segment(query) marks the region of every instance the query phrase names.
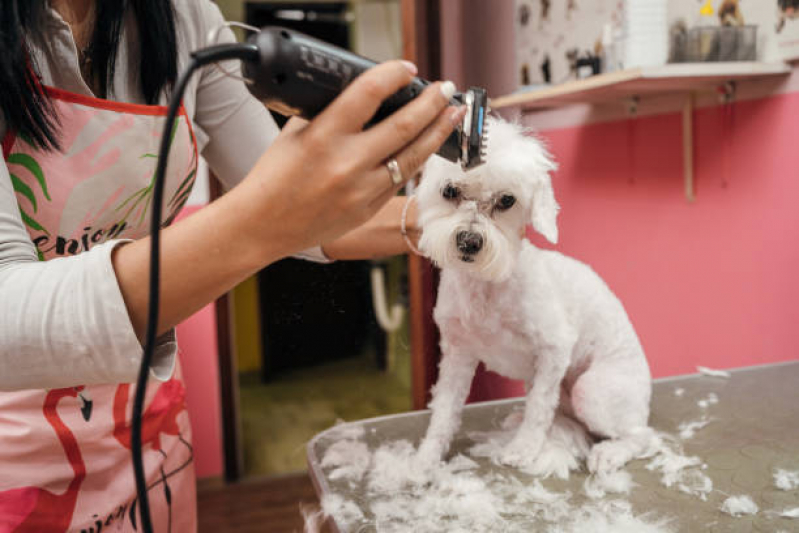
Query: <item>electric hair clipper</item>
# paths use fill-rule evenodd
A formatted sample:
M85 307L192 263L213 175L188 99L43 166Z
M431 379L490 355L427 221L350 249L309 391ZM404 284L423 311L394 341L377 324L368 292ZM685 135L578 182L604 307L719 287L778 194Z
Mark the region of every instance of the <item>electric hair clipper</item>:
M298 32L280 27L266 27L249 38L248 43L258 48L258 57L243 62L243 74L250 82L248 86L251 93L265 103L270 109L287 116L299 116L311 120L337 97L356 77L377 64L371 60ZM438 151L439 155L453 162L459 162L464 169L470 169L484 162L486 137L485 120L488 110L488 101L485 89L473 87L464 93L457 93L452 100L452 105L464 105L468 108L463 123L450 136ZM377 111L370 124L379 122L418 96L430 82L416 77L412 83L388 98Z

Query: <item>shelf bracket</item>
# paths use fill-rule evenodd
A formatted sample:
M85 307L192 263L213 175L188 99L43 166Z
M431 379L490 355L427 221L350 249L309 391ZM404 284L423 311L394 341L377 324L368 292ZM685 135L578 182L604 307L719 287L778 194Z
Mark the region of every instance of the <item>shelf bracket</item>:
M737 89L737 85L736 81L732 80L719 86L717 90L719 94L719 102L724 105L730 104L734 102L736 97Z
M683 106L682 120L683 128L683 167L684 191L686 198L689 202L694 202L696 198L695 194L694 171L694 148L693 129L694 101L695 97L693 92L687 92Z
M638 115L638 109L640 101L640 96L634 95L627 100L627 111L630 116L634 118Z

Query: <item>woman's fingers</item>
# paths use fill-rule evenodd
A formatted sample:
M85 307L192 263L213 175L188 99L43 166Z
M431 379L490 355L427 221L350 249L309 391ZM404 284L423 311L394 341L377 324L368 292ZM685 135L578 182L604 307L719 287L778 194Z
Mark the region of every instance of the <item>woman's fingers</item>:
M416 73L416 68L411 62L396 60L382 63L368 70L356 78L314 121L315 126L322 130L327 134L334 132L346 132L353 133L360 132L364 126L374 115L384 100L410 83Z
M426 88L422 94L381 122L362 134L368 154L374 157L373 164L383 160L389 155L396 153L416 139L436 118L449 103L456 90L455 86L451 81L440 83L435 83Z
M459 107L449 107L439 114L438 118L421 133L414 141L395 156L398 162L403 178L403 183L412 177L416 172L441 146L457 125L461 123L466 112L464 105Z
M465 116L466 108L462 107L449 107L439 114L438 118L427 128L409 145L393 157L397 160L402 177L402 182L395 185L385 164L377 168L371 181L376 193L371 206L378 208L395 194L410 179L414 176L431 155L435 153Z

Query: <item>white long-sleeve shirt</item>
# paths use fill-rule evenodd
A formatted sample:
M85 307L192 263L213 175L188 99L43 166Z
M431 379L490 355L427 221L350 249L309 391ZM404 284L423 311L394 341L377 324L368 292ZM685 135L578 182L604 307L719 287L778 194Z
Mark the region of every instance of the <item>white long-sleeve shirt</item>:
M121 241L110 241L78 255L41 262L22 220L5 162L0 158L0 390L56 388L85 384L125 383L135 381L142 350L133 329L111 263L111 252ZM242 180L280 131L264 106L250 95L243 83L225 75L214 66L207 66L192 77L184 97L184 105L192 122L199 150L226 188L232 188ZM80 74L77 49L68 25L53 9L48 9L45 34L30 41L33 59L44 84L75 93L94 96ZM221 13L210 0L175 0L180 70L186 65L191 51L206 46L209 32L224 23ZM115 76L109 87L108 99L120 102L144 103L138 75L139 55L135 22L131 17L126 21L117 59ZM171 332L161 338L152 370L156 378L167 379L172 372L176 351L175 335ZM302 254L306 258L324 260L320 248ZM220 34L220 41L233 41L233 34L227 29ZM6 135L6 126L0 114L0 140ZM235 71L237 62L226 67Z

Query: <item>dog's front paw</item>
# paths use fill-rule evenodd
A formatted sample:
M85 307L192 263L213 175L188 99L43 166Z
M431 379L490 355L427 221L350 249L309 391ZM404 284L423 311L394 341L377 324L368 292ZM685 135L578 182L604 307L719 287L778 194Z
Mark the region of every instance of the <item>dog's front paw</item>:
M514 438L500 450L494 460L501 464L518 467L524 467L532 464L541 451L544 441L544 435L534 435L518 435Z
M414 469L421 471L427 471L435 467L441 463L444 452L442 446L434 439L424 439L421 444L414 458L413 465Z

